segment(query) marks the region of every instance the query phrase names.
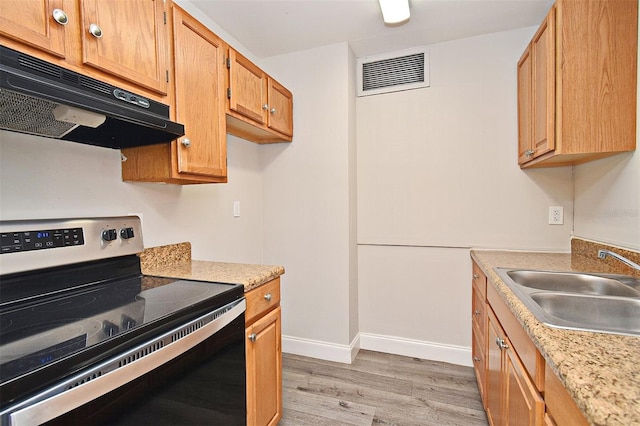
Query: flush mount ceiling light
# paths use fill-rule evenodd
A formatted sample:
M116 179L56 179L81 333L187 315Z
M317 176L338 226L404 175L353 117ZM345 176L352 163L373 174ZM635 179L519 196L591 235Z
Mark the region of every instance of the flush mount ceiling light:
M394 25L400 24L406 22L410 17L409 0L378 0L379 2L385 24Z

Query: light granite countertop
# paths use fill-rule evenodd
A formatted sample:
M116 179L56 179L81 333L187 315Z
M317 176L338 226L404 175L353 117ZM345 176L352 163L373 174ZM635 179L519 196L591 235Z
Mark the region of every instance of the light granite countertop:
M284 274L284 267L275 265L264 265L191 260L191 243L181 243L147 249L140 254L141 264L143 274L166 277L226 283L243 284L246 292L258 287Z
M551 368L561 381L589 422L594 425L640 425L640 337L552 328L538 321L514 293L510 290L493 269L497 267L525 268L543 270L594 272L615 272L604 262L578 255L581 247L572 243L572 253L542 253L478 250L472 250L471 255L487 275L489 285L494 286L531 338Z

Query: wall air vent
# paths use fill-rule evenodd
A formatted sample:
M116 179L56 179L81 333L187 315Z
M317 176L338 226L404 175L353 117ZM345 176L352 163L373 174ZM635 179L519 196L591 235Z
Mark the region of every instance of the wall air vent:
M365 96L421 88L429 86L429 56L427 48L421 47L387 54L358 58L357 76L358 82L358 96Z

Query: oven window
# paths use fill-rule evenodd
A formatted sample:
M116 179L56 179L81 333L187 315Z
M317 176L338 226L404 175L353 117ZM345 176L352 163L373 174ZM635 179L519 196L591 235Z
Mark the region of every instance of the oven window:
M210 338L185 353L143 376L97 399L47 423L51 425L175 425L179 424L246 425L246 388L245 365L244 317L243 314Z

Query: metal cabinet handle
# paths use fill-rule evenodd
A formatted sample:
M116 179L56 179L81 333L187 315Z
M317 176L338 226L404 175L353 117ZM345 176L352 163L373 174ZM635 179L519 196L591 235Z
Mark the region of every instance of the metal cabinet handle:
M273 107L270 111L271 114L275 114L276 113L276 109L274 108Z
M478 279L479 277L480 276L474 273L473 275L473 279Z
M58 23L62 25L66 25L68 22L68 17L64 11L60 9L54 9L52 13L54 20Z
M184 139L183 139L181 143L182 143L183 146L187 147L187 148L191 146L191 144L190 139L186 138Z
M271 293L267 293L264 295L264 299L268 302L270 302L272 299L272 295Z
M96 24L91 23L88 32L96 38L101 38L103 35L101 28Z
M524 152L526 157L530 157L536 152L533 150L528 150Z
M255 342L257 338L257 334L253 333L248 336L248 337L251 342Z
M505 340L501 338L497 337L496 338L496 343L498 347L502 350L503 349L508 349L509 347L505 342Z
M268 104L264 104L262 107L262 109L266 111L267 110L269 109L269 105Z
M480 311L476 309L474 312L474 313L476 316L480 315L481 312Z

